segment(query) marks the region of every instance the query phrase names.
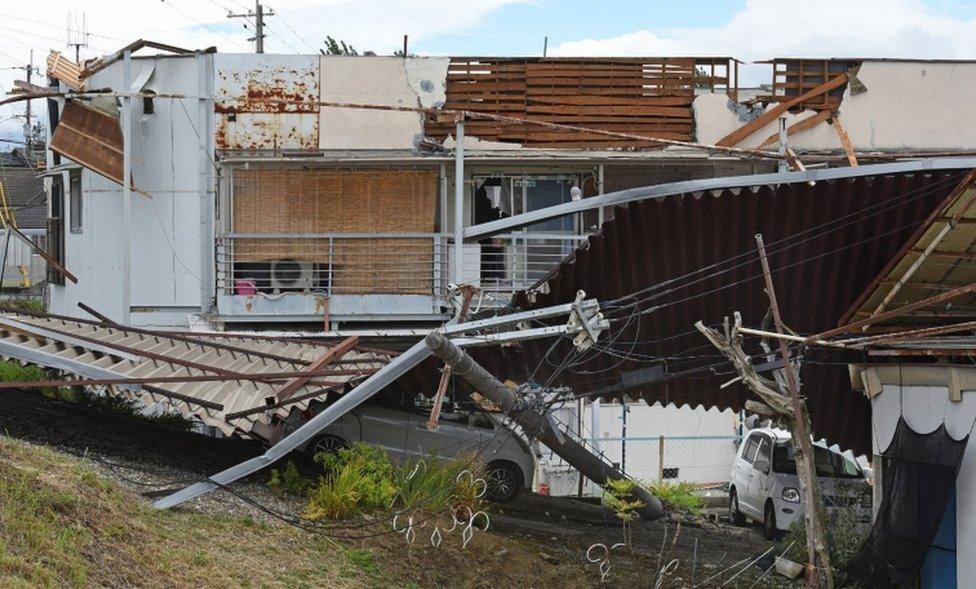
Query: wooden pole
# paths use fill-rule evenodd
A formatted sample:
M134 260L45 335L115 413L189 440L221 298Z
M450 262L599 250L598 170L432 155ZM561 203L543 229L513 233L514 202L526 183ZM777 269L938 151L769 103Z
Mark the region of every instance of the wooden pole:
M446 389L452 373L452 368L445 364L440 379L427 425L428 431L435 431L438 427L438 422L442 407L443 399L446 393ZM475 291L475 287L468 285L463 285L461 288L463 297L462 304L457 314L458 323L462 323L466 320Z
M825 535L819 521L817 496L818 487L814 464L814 456L805 405L800 398L797 377L794 373L786 340L778 337L779 348L784 364L783 371L786 379L793 412L792 438L796 465L805 507L804 517L806 529L808 560L806 574L807 584L811 586L820 586L821 577L825 578L827 587L833 587L833 576L829 560L829 555L825 549ZM772 279L762 235L757 233L755 237L757 244L768 298L777 334L785 333ZM820 573L816 570L818 561L821 569Z

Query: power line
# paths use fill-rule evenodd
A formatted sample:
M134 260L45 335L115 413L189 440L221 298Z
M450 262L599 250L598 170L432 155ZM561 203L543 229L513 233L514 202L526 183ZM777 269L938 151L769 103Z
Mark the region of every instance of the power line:
M166 5L184 17L196 23L209 31L226 39L241 49L247 50L247 48L231 37L199 20L184 11L173 4L171 0L161 0L164 5Z
M319 51L304 39L284 18L284 17L278 14L278 18L281 23L285 25L292 33L296 37L304 43L313 53L317 53ZM297 50L296 53L300 53ZM283 43L285 41L282 39ZM274 31L271 32L274 34Z
M5 13L0 13L0 16L10 18L43 26L54 28L63 29L61 26L52 24L48 22L41 21L13 15ZM80 33L109 40L124 42L126 41L120 38L107 35L78 30L68 27L67 30L73 32Z

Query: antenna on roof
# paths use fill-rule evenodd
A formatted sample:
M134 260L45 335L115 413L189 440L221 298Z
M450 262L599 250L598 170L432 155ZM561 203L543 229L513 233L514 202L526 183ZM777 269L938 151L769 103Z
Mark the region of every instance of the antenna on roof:
M88 44L89 34L87 28L87 23L86 14L83 10L80 14L72 12L67 12L66 37L66 44L68 48L74 47L75 51L75 61L80 64L80 51L81 47L88 48Z
M544 43L543 48L542 57L546 57L547 56L548 36L544 36Z

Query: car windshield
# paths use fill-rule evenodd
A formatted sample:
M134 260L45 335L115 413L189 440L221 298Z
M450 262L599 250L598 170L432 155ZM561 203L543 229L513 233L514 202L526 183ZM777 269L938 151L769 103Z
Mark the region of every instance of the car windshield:
M838 453L820 446L814 446L815 463L817 475L821 477L844 478L858 478L862 476L860 470L855 463ZM796 465L792 445L780 443L775 446L773 454L773 471L778 473L791 474L796 474Z

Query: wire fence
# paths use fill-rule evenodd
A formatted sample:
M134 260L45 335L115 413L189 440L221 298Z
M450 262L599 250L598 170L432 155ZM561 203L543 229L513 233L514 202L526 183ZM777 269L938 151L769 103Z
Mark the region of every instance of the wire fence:
M657 436L588 438L588 447L602 455L604 459L620 468L631 477L648 483L657 482L689 483L702 487L721 485L728 482L740 437L736 435L714 435L710 436ZM544 447L541 461L542 481L547 484L552 495L570 495L580 493L578 471ZM582 492L586 495L600 494L600 487L584 479Z

